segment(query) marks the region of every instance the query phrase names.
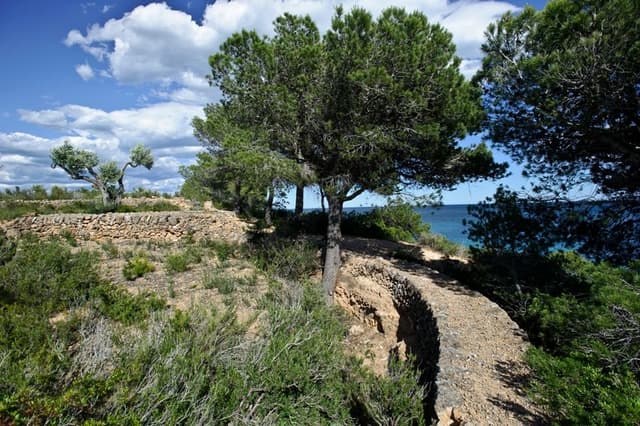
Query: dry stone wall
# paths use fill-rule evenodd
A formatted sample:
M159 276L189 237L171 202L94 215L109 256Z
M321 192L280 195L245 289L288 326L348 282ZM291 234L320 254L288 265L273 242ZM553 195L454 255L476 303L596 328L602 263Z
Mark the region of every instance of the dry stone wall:
M122 239L164 240L174 241L184 237L190 236L196 240L205 238L239 242L244 240L248 224L239 220L232 212L218 211L209 211L205 212L155 212L133 213L79 214L60 214L22 217L0 224L10 237L31 233L42 236L58 235L64 232L81 239L94 240L111 239L115 240Z
M181 197L173 197L169 198L159 197L140 197L136 198L123 198L121 202L122 205L133 206L137 206L145 204L152 204L162 202L173 204L182 210L189 210L194 207L191 201ZM60 207L78 202L91 202L93 201L100 205L102 201L99 199L84 199L80 198L78 199L46 200L17 200L16 203L31 204L46 204L55 207ZM5 207L8 202L6 201L0 201L0 207Z

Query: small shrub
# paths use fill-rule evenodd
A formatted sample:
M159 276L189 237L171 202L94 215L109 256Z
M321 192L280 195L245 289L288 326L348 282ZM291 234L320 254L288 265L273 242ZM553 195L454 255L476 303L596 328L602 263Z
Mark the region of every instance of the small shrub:
M204 239L200 241L200 247L207 249L213 250L217 258L220 262L224 262L235 256L238 248L235 244L224 241Z
M364 213L350 212L343 216L342 227L343 233L347 235L354 235L371 238L385 239L395 241L414 241L423 233L429 232L430 226L422 222L421 215L410 205L406 203L394 201L385 206L373 208L371 211Z
M410 250L400 249L401 250L396 250L391 253L391 255L393 258L410 262L417 262L419 263L423 261L422 254L418 251L414 250Z
M92 289L91 294L91 305L99 312L108 318L128 325L139 324L148 317L150 313L164 308L166 304L164 300L153 294L148 293L140 294L134 296L129 294L126 290L107 284L103 284Z
M16 249L16 245L14 241L6 236L5 230L0 229L0 267L12 259L15 254Z
M430 248L443 254L446 256L451 256L464 257L467 255L468 249L464 246L451 241L444 236L443 235L429 232L426 233L422 232L417 241L421 245Z
M104 241L106 242L102 242L100 246L101 246L102 250L106 253L108 257L112 259L117 258L119 254L119 250L116 244L115 244L111 241Z
M126 264L123 269L123 274L126 279L132 281L138 278L143 276L147 273L155 271L155 267L148 258L146 254L142 252L140 252L128 259Z
M173 253L168 255L165 259L165 268L168 273L175 273L184 272L189 269L189 264L187 256L181 253Z
M61 243L59 239L41 240L32 236L21 238L18 244L18 248L10 261L0 268L0 293L4 294L7 299L25 306L36 307L44 312L50 313L65 309L83 301L86 297L88 289L100 281L97 271L96 257L93 253L86 251L72 253L68 245Z
M319 267L318 248L313 244L307 241L301 240L292 240L276 238L264 237L252 243L250 247L251 255L257 267L273 275L292 280L303 280L316 271Z
M78 243L76 238L72 232L69 229L65 228L60 232L60 236L71 246L73 247L77 247Z
M220 294L231 294L236 288L236 279L225 274L221 272L215 273L210 273L205 276L204 285L205 288L209 289L216 288Z
M200 248L195 246L190 246L181 253L170 253L165 259L165 269L170 273L175 273L184 272L188 270L192 264L199 263L202 261L202 252Z

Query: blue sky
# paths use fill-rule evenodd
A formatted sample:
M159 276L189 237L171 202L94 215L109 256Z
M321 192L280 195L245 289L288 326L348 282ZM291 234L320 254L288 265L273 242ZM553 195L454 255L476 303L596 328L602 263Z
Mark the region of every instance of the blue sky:
M152 147L156 162L152 171L132 169L124 181L130 189L140 186L155 190L173 192L181 185L178 166L192 164L201 147L192 135L191 118L201 114L204 104L218 100L216 90L206 85L207 59L230 34L243 28L252 28L269 35L272 21L284 11L311 15L323 32L328 26L337 0L237 0L214 3L200 0L156 2L124 0L58 1L46 0L2 0L0 4L0 94L0 189L17 186L28 187L34 184L73 186L83 185L77 181L71 181L63 171L50 168L49 151L66 140L79 147L96 151L105 160L124 161L130 148L138 142ZM465 74L471 76L481 60L480 46L485 26L506 11L518 11L525 3L541 9L547 1L423 0L400 0L392 2L373 0L347 0L342 2L347 10L356 4L377 13L383 8L392 5L421 10L433 21L438 21L453 33ZM457 190L443 194L445 204L475 203L494 193L497 182L461 184ZM511 176L500 181L516 188L526 184L517 167L513 167ZM378 197L364 195L353 201L352 206L368 205L382 201ZM311 207L318 204L318 197L309 191L306 204ZM498 160L509 161L502 153L495 153ZM480 137L474 136L463 143L478 141Z

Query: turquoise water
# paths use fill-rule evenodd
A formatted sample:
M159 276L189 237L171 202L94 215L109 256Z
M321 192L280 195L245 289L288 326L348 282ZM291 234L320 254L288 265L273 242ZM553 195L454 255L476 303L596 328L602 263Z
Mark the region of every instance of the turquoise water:
M463 219L470 219L467 210L468 205L445 205L440 207L415 208L421 215L423 222L430 224L432 233L442 234L450 240L454 242L468 246L471 245L471 242L464 233L465 227L462 223ZM359 208L344 208L345 212L351 211L362 212L370 210L371 208L361 207Z
M421 208L415 209L421 214L423 222L430 224L432 233L442 234L450 240L454 242L468 246L473 244L464 233L466 228L463 224L463 219L470 219L467 209L468 205L446 205L438 208Z

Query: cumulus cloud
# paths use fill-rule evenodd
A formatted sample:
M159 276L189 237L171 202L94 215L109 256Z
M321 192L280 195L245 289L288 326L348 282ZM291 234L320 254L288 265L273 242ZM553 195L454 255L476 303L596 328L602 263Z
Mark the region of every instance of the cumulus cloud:
M276 2L265 0L237 0L232 2L215 2L206 7L201 24L197 23L188 13L171 9L166 3L153 3L138 7L118 19L111 19L102 25L94 24L84 34L78 30L69 31L65 43L69 46L79 46L100 61L106 60L109 74L119 81L125 83L139 83L152 81L168 83L172 82L189 89L191 98L206 83L204 76L209 72L207 59L229 35L244 28L254 29L263 34L271 34L273 19L285 12L296 14L309 14L316 22L321 32L325 32L329 27L335 7L342 3L347 11L356 5L370 10L376 16L388 5L377 0L288 0ZM478 59L484 31L488 24L505 12L517 10L516 6L503 1L481 0L460 0L453 2L446 0L398 0L394 4L410 10L419 10L425 13L432 22L438 22L452 32L460 55L465 59ZM185 98L185 93L165 93L169 99Z
M202 115L202 106L172 102L164 102L138 108L107 111L80 105L65 105L54 109L40 110L19 110L20 117L25 122L57 129L63 135L55 138L45 138L26 133L0 133L0 163L4 165L0 179L0 187L39 184L71 184L71 180L59 169L51 170L49 156L50 150L66 141L79 148L94 151L102 160L112 160L122 163L128 158L129 151L136 143L142 143L150 147L156 160L152 170L131 170L127 178L129 188L142 185L147 186L144 182L164 182L167 186L151 185L154 190L175 191L182 181L178 174L179 167L193 162L196 153L203 149L193 136L191 122L194 116Z
M82 79L86 81L94 77L94 72L91 66L86 63L84 64L80 64L75 67L76 72Z
M26 122L62 129L71 135L76 135L91 139L116 139L127 149L138 143L144 143L154 147L161 147L172 146L177 142L183 143L190 140L189 145L196 145L191 124L193 117L202 114L202 106L192 105L174 102L162 102L139 108L108 111L80 105L65 105L52 110L33 111L29 110L20 110L21 119Z
M29 134L16 132L14 133L0 133L0 149L3 153L0 157L0 162L3 166L0 170L0 189L18 186L27 187L38 184L46 186L57 185L70 187L87 186L84 182L71 180L65 172L58 168L52 170L49 156L50 150L66 141L79 148L92 150L97 153L103 161L113 160L121 164L128 158L128 149L124 149L117 139L93 139L80 136L68 136L56 138L43 138ZM178 174L179 167L191 161L196 154L191 154L188 160L177 157L162 155L163 150L152 150L156 160L153 168L149 171L143 168L135 168L128 171L124 184L130 189L140 186L154 190L172 192L178 190L183 180ZM194 146L192 150L199 150L202 148Z

